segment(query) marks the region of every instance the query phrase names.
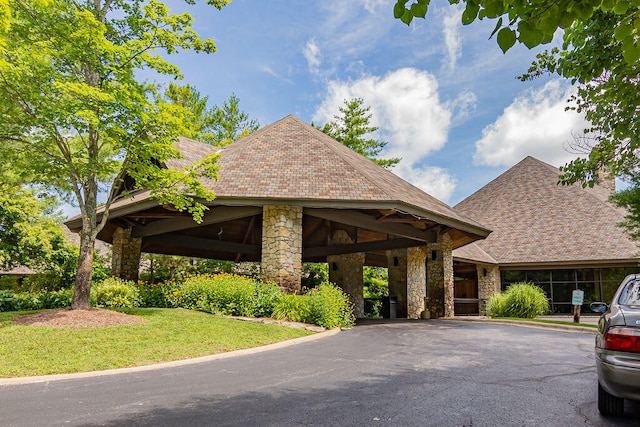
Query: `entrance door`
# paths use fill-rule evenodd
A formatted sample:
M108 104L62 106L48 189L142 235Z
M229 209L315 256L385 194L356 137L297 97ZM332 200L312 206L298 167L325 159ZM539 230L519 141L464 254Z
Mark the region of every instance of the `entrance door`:
M478 287L477 279L466 278L463 280L458 280L454 281L454 309L455 315L479 315L479 310Z

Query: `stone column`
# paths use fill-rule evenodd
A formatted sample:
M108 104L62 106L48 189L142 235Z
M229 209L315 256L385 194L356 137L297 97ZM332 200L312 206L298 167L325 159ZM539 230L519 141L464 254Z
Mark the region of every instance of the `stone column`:
M263 206L261 275L263 280L277 282L285 292L292 293L298 292L301 286L302 266L302 207L292 206Z
M426 266L425 264L427 247L413 247L407 249L407 319L420 319L423 311L425 310L426 284Z
M327 257L329 272L329 281L338 286L349 295L350 300L354 306L354 314L356 318L364 318L364 301L363 290L364 286L363 279L363 268L365 260L365 254L360 252L351 254L333 255ZM354 242L345 230L337 230L332 237L330 244L349 244Z
M132 280L137 281L139 272L139 267L141 251L142 239L131 237L131 228L117 228L113 235L112 244L112 276L118 277L127 280Z
M407 318L407 251L406 247L401 249L387 250L388 271L389 295L397 297L396 315L400 318Z
M478 288L479 310L480 314L484 314L486 310L486 305L488 300L491 296L500 292L501 290L501 283L499 267L497 265L485 264L477 264Z
M453 268L452 243L449 235L446 233L438 235L437 242L427 245L427 288L428 308L432 317L454 317L454 291Z

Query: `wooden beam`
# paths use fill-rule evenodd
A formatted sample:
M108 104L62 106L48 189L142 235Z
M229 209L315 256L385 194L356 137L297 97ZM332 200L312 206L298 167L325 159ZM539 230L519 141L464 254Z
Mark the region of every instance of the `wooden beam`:
M184 212L156 212L152 213L140 212L139 213L131 214L121 217L122 218L145 219L162 218L160 219L172 218L191 217L190 213Z
M132 237L146 237L178 231L208 225L239 219L260 214L262 213L262 207L234 207L218 206L213 208L204 215L202 223L198 224L191 217L187 218L167 219L154 222L145 226L141 226L135 227L132 231Z
M394 223L383 223L368 215L357 211L337 209L323 209L305 208L303 212L308 215L330 220L344 224L403 237L430 243L436 242L437 235L433 232L420 230L410 225Z
M405 238L401 238L399 239L390 239L360 243L336 245L308 248L303 248L303 258L307 257L311 258L316 257L323 257L331 255L337 255L364 252L371 252L420 246L424 246L426 242Z
M200 250L247 254L254 255L262 253L260 245L254 245L208 239L198 237L188 236L172 233L169 234L150 236L143 239L144 244L154 243L172 246L179 248L184 248Z

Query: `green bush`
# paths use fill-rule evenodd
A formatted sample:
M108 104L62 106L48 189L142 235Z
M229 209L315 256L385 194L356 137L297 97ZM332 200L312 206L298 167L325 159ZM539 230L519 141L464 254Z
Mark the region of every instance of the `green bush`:
M272 313L272 317L277 320L288 320L294 322L306 322L310 316L307 296L290 294L286 294L282 295L278 303L274 308Z
M105 279L102 283L92 286L92 293L95 299L95 306L113 308L130 308L139 307L141 303L140 296L138 290L133 282L120 279L115 277Z
M255 282L252 309L252 313L253 317L270 317L283 295L281 288L277 284L271 283Z
M257 311L265 314L270 303L269 291L265 290L257 291L258 284L255 280L247 277L224 273L212 275L199 275L187 278L176 286L169 289L165 295L171 306L184 308L201 310L206 312L239 316L252 316ZM258 304L258 295L262 298Z
M487 314L491 317L535 318L537 316L543 315L549 312L549 306L547 298L542 289L532 283L526 283L515 283L508 287L504 292L492 296L487 303Z
M135 286L137 287L140 299L140 307L149 308L165 308L170 307L170 304L166 297L167 292L174 288L163 284L140 282Z
M72 290L68 289L62 289L58 291L20 292L16 293L10 290L4 290L0 291L0 312L31 310L51 309L62 308L70 306L73 294Z
M348 295L340 288L329 283L325 283L316 288L312 289L305 295L309 309L309 316L306 320L307 323L312 323L326 328L345 327L350 327L354 325L355 321L353 304L349 300Z

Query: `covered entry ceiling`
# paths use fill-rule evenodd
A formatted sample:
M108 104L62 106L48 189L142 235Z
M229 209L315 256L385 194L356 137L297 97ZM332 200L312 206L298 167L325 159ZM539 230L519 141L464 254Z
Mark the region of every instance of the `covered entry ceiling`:
M183 138L176 144L185 158L165 163L167 167L181 168L216 150L221 154L219 180L204 183L217 194L201 224L195 223L188 214L175 211L171 206L159 206L147 192L141 192L129 199L120 200L112 205L109 222L97 238L110 243L117 228L132 228L132 237L142 238L142 252L168 254L236 261L260 261L261 255L263 206L301 206L303 210L303 262L325 262L328 255L365 252L367 265L386 266L386 250L417 246L436 241L438 233L448 232L455 248L487 236L490 231L456 212L450 207L293 116L287 117L221 149ZM334 230L345 230L353 240L352 244L329 246ZM73 218L66 223L73 230L80 230L81 218Z

